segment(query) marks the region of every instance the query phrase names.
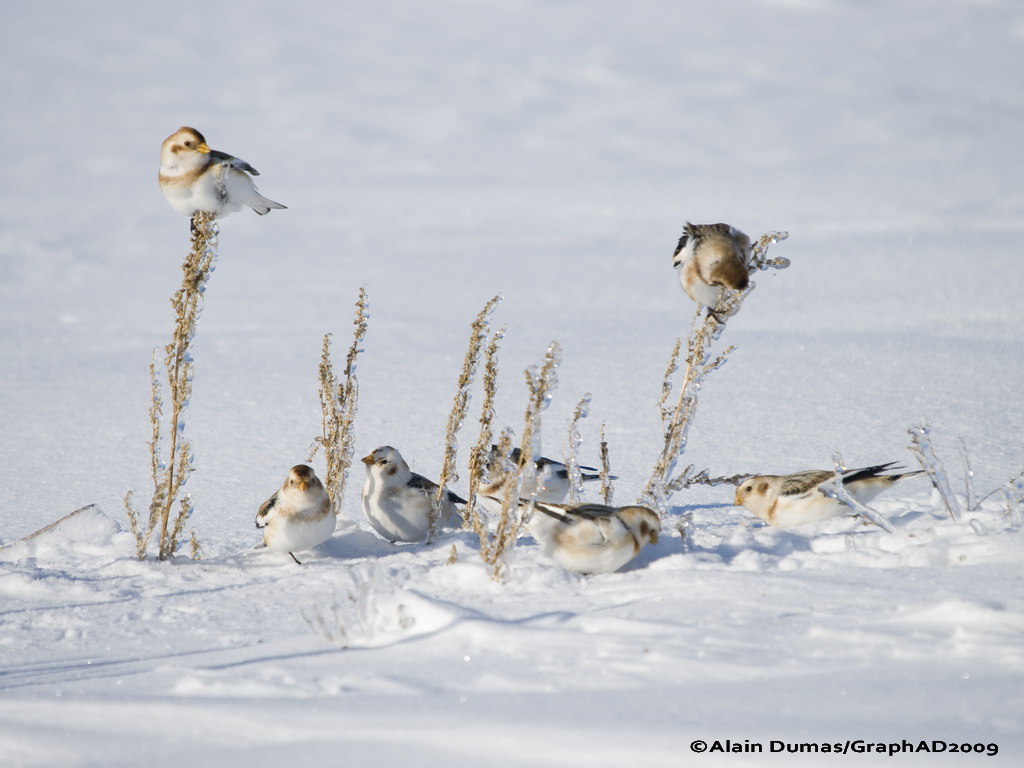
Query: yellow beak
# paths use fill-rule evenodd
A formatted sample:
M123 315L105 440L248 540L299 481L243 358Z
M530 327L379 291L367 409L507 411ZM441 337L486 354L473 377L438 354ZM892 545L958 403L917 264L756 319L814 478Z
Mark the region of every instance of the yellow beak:
M207 144L204 142L196 146L196 150L201 153L206 154L211 152L211 150Z
M365 464L370 465L374 463L374 458L372 454L361 458L361 462Z

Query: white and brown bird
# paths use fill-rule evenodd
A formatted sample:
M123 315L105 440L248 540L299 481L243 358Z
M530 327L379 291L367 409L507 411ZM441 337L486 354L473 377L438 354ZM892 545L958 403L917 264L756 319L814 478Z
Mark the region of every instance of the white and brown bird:
M562 505L536 502L529 526L530 532L540 543L546 556L565 569L581 573L608 573L616 571L635 558L646 544L657 544L662 522L656 512L644 506L611 507L602 504Z
M822 492L834 486L835 472L826 470L809 470L784 476L770 475L752 477L739 484L735 494L734 505L743 506L770 525L786 528L822 521L837 517L855 514L855 510ZM902 479L926 474L923 470L890 474L882 474L889 470L900 468L895 461L865 468L844 470L840 475L845 489L855 501L865 504Z
M706 225L696 225L686 222L683 233L673 255L673 265L678 271L680 283L688 296L698 304L707 306L712 315L720 302L725 290L744 290L749 284L748 266L752 258L751 242L749 237L735 227L722 223Z
M331 537L336 527L336 514L324 486L311 467L304 465L295 465L280 488L260 508L256 517L256 527L263 529L263 545L275 551L288 552L297 563L301 563L294 553L306 551L322 543Z
M367 477L362 493L362 509L369 523L380 536L392 542L425 542L430 532L430 513L437 497L438 484L412 471L398 450L389 446L381 446L360 460L366 465ZM461 524L461 517L456 505L465 505L467 501L446 489L438 513L438 527L455 527Z
M520 489L520 497L525 500L532 498L538 501L556 503L564 502L569 497L570 483L569 470L565 464L542 456L535 462L536 474L533 480L525 482ZM522 453L521 448L513 448L507 458L509 467L502 467L502 461L498 446L492 444L485 466L484 482L478 492L480 496L502 499L509 485L515 478L515 469L521 465ZM601 479L600 470L586 466L579 466L581 482L593 482ZM613 475L608 475L610 481L618 478ZM503 471L510 468L511 472Z
M159 181L162 192L174 210L191 217L198 211L209 212L219 218L248 206L261 216L273 209L283 209L287 207L263 196L258 192L251 177L259 175L258 171L247 162L220 151L210 149L203 135L194 128L183 126L164 140L161 147Z

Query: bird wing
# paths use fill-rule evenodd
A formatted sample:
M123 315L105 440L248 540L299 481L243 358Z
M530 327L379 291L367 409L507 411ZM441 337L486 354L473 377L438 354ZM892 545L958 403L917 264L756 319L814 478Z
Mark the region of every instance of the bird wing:
M420 490L426 495L432 496L436 494L438 487L436 483L420 475L414 473L407 484L408 487ZM465 505L467 501L451 491L445 488L445 495L448 500L456 504L461 504Z
M534 502L534 509L535 509L564 524L571 525L573 522L572 518L564 514L556 507Z
M260 525L261 518L265 518L277 504L278 500L278 494L276 491L271 497L260 506L256 518L256 528L265 527Z
M898 462L888 462L888 463L852 470L848 470L842 474L842 479L845 484L871 478L876 477L881 473L890 469L899 469Z
M260 175L258 171L246 161L223 152L215 150L211 150L209 155L213 162L224 164L231 168L249 173L254 176Z
M803 472L795 473L784 477L779 492L779 496L785 496L798 495L806 492L812 489L821 483L833 477L834 473L824 470L809 470Z
M677 268L682 260L678 258L680 253L685 249L691 236L689 231L684 231L678 242L677 246L673 254L673 266Z
M615 516L616 508L601 504L591 503L573 506L569 506L535 503L535 507L546 514L567 524L572 524L577 519L595 520Z

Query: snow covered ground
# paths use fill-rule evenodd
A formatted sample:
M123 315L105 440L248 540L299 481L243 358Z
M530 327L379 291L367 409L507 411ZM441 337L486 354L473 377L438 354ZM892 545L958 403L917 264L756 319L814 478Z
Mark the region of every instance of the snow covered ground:
M1024 606L1021 523L994 498L955 524L926 480L907 479L873 504L898 527L896 535L843 520L792 532L767 528L732 503L731 487L678 493L662 539L623 573L581 578L548 565L528 538L512 554L506 583L492 582L467 533L427 546L394 547L374 536L358 511L361 466L352 471L344 512L351 523L297 567L286 557L254 549L253 515L321 430L316 375L323 333L334 332L336 358L347 348L357 289L367 287L372 317L361 362L357 454L392 443L421 474L435 475L470 322L491 295L504 295L494 323L506 324L498 420L518 428L526 398L521 373L556 339L565 351L554 401L544 417L545 454L564 455L567 418L585 392L594 396L582 454L592 464L604 423L620 502L635 501L661 448L657 403L666 358L693 315L670 263L683 222L729 221L755 237L773 228L791 232L773 251L793 267L764 275L722 340L738 348L706 384L685 460L720 474L828 468L837 449L852 467L911 458L906 429L927 420L952 477L961 477L957 437L964 437L983 494L1024 470L1024 280L1016 262L1024 229L1020 136L1024 118L1024 8L1011 0L750 0L731 2L492 1L231 3L167 6L127 2L8 3L0 36L0 264L0 728L5 766L349 764L353 765L676 765L729 759L690 752L693 740L764 744L764 753L734 755L732 765L791 764L771 743L922 740L997 745L998 756L942 756L941 761L1015 765L1024 751ZM190 482L203 561L137 562L121 501L127 489L148 493L148 371L151 350L166 343L189 229L156 188L159 142L183 123L260 169L259 190L290 210L227 217L196 343L196 388L186 418L198 468ZM675 523L692 513L695 535L685 552ZM86 505L94 505L28 542L21 539Z

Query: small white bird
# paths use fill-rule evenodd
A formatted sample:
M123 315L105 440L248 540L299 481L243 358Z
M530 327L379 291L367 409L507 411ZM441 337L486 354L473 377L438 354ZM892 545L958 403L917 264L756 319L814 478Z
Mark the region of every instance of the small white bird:
M542 456L535 462L537 479L524 483L520 490L520 497L525 500L531 497L538 501L556 503L564 502L569 494L570 486L569 471L565 464ZM479 491L479 495L499 499L504 497L506 488L515 478L502 470L498 446L493 444L487 458L484 482ZM579 466L582 482L589 482L602 479L597 468ZM522 452L520 448L513 448L508 458L513 468L521 465ZM610 480L618 479L615 475L609 475Z
M673 265L678 271L680 283L688 296L698 304L707 306L712 315L721 300L725 289L744 290L749 284L748 266L752 257L751 242L748 236L734 227L723 223L696 226L686 221L683 233L673 255Z
M300 563L294 553L306 551L326 541L334 533L337 520L330 500L322 483L311 468L305 465L295 465L281 487L260 508L256 517L256 528L263 528L264 546L276 551L288 552L296 563Z
M211 150L202 134L188 126L179 129L163 141L161 149L159 179L161 190L174 210L191 217L198 211L210 212L219 218L248 206L261 216L273 209L283 209L287 207L262 196L258 191L251 177L260 174L249 163L222 152Z
M836 517L854 514L852 508L822 493L822 486L828 487L835 480L835 472L826 470L809 470L783 476L766 475L754 477L744 481L736 490L734 505L744 507L769 524L785 528L822 521ZM899 469L895 461L884 464L863 468L846 470L840 474L846 490L856 501L865 504L900 480L925 474L923 470L892 474L880 474L891 469Z
M545 555L567 570L583 573L608 573L618 570L638 555L644 545L657 543L661 525L660 517L651 509L640 506L612 507L600 504L586 504L573 506L537 503L529 525L530 532L542 544Z
M397 449L382 445L360 460L366 465L367 479L362 492L362 508L365 516L377 533L391 542L424 542L429 536L429 515L437 494L438 484L412 471ZM462 523L456 504L466 505L466 501L447 489L439 511L438 527L455 527Z

